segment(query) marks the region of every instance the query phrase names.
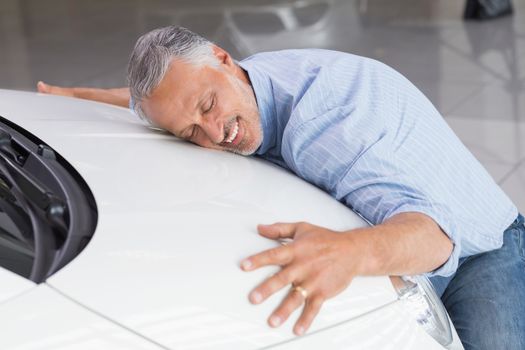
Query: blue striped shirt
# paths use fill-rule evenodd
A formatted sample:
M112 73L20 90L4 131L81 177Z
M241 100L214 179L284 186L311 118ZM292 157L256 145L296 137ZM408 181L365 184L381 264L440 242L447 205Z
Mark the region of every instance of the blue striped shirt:
M517 209L486 171L460 141L428 99L402 75L378 61L345 53L323 50L309 49L259 53L244 60L238 64L248 72L257 99L263 130L263 141L256 154L292 171L301 177L323 189L374 224L378 224L401 212L419 212L430 216L454 242L454 248L448 262L428 275L450 276L457 268L459 258L501 247L504 231L518 215Z

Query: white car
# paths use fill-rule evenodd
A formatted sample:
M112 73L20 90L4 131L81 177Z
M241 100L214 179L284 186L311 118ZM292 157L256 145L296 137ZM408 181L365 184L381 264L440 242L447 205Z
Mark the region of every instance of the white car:
M301 349L463 349L445 310L425 278L357 277L344 292L326 302L306 335L298 337L291 333L298 311L280 329L269 328L267 318L287 291L282 291L257 307L248 301L248 292L277 268L267 268L245 273L238 267L242 258L280 244L257 235L256 224L283 221L305 221L339 230L368 225L365 221L325 193L285 170L260 159L204 149L179 140L164 132L148 128L127 109L76 99L0 89L0 350L125 349Z

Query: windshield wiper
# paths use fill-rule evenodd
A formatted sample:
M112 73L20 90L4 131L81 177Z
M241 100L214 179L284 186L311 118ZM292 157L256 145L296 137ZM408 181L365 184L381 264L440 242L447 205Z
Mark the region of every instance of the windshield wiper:
M24 170L24 165L35 157L33 153L27 151L23 152L17 151L16 148L24 149L20 146L16 147L12 146L15 142L10 134L4 130L0 130L0 160L2 160L17 186L28 201L46 213L46 217L51 225L61 237L63 239L66 237L68 229L66 221L66 206L64 202L49 189L45 187L34 179L29 172ZM40 144L37 152L42 159L55 159L54 152L48 147Z
M0 116L0 209L6 216L4 221L6 230L12 229L15 235L25 238L26 242L18 241L24 246L34 250L33 264L26 260L26 265L31 266L30 271L25 271L19 274L39 283L63 267L76 257L86 246L95 232L98 214L95 200L87 184L71 164L37 137L15 123ZM8 253L10 248L4 246ZM4 266L0 258L0 266ZM4 238L10 239L6 234Z
M66 213L65 204L47 188L37 181L23 167L36 156L16 143L8 132L0 129L0 171L5 179L9 182L10 186L9 190L18 205L27 216L30 222L29 226L32 233L32 241L34 248L34 261L29 278L34 281L40 281L46 278L53 261L57 248L66 238L68 230L65 217ZM13 218L17 218L16 214Z

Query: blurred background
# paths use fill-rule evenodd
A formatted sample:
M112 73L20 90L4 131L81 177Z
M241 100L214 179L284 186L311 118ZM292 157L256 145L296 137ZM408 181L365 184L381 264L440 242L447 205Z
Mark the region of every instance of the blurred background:
M90 0L0 0L0 88L34 90L37 80L68 86L118 87L126 85L125 74L128 57L137 37L150 29L171 24L182 25L210 39L227 50L237 59L242 59L256 52L292 48L316 47L344 51L377 59L395 68L407 77L428 96L458 135L525 214L525 0L513 0L514 15L480 22L462 20L465 1L457 0L183 0Z

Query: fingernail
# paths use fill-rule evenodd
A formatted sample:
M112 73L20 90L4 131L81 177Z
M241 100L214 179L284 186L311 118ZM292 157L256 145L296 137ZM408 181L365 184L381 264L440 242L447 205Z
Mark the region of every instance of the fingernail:
M251 294L251 298L252 302L257 304L261 302L262 300L262 295L258 292L254 292Z
M252 266L252 264L250 260L246 259L241 262L241 267L244 269L250 269Z
M278 327L281 323L281 318L278 316L273 316L270 318L270 322L271 326L276 327Z
M298 327L296 330L296 334L299 335L299 336L304 334L304 330L305 331L303 327Z

